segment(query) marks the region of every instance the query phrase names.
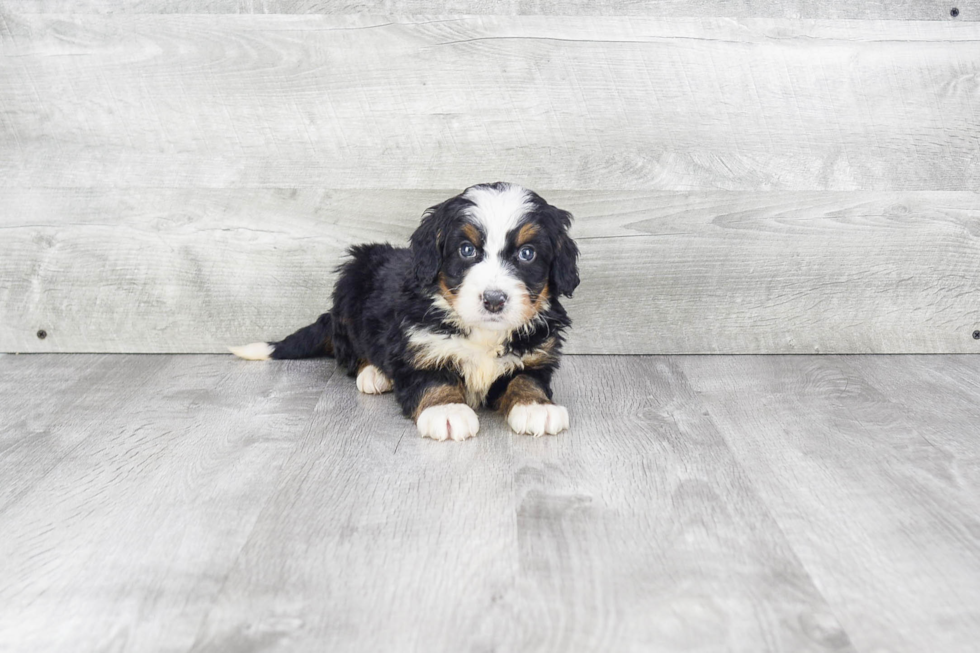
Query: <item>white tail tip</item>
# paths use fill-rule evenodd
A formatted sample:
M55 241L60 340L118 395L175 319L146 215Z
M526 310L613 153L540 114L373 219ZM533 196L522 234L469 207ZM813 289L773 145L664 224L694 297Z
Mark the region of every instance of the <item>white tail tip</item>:
M247 360L268 360L276 348L272 345L265 342L257 342L246 345L235 347L228 347L229 351L240 358Z

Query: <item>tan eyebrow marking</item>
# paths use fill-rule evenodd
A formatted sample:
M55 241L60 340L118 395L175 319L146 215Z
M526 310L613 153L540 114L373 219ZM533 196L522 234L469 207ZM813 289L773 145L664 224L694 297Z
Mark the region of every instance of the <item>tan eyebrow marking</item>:
M524 224L520 229L517 235L516 244L519 247L537 236L539 232L538 226L530 222Z
M475 245L480 246L482 243L482 236L479 230L474 224L467 223L462 226L462 231L467 238Z

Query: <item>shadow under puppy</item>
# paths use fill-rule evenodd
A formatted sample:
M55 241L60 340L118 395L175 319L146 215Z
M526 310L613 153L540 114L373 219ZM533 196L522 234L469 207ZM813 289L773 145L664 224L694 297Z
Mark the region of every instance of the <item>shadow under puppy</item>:
M558 297L570 296L579 283L576 246L568 234L572 215L549 204L537 194L514 184L498 183L476 185L426 211L407 249L384 244L356 245L349 250L350 260L339 267L331 312L281 341L230 348L239 357L255 360L332 356L352 374L361 393L378 394L393 390L405 413L413 418L422 437L463 440L477 434L480 425L474 407L487 406L503 413L514 432L534 435L555 434L569 427L568 410L552 402L551 378L559 364L564 331L571 323Z

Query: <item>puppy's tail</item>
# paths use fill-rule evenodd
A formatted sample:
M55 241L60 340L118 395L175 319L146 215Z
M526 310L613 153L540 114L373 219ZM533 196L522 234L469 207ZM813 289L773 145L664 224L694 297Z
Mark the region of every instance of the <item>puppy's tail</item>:
M332 319L329 313L325 313L318 318L316 322L297 331L278 342L259 342L237 347L229 347L229 351L241 358L248 360L295 359L333 356L332 325Z

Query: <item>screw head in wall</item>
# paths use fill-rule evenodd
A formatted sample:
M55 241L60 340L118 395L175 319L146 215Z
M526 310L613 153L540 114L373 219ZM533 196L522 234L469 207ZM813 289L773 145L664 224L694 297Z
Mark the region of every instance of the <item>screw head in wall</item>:
M43 329L37 331L37 335L36 333L37 338L42 340L46 338L47 336L47 332Z
M958 17L959 13L959 9L955 7L950 10L950 15L955 18Z
M980 330L974 330L972 335L975 340L980 340Z

